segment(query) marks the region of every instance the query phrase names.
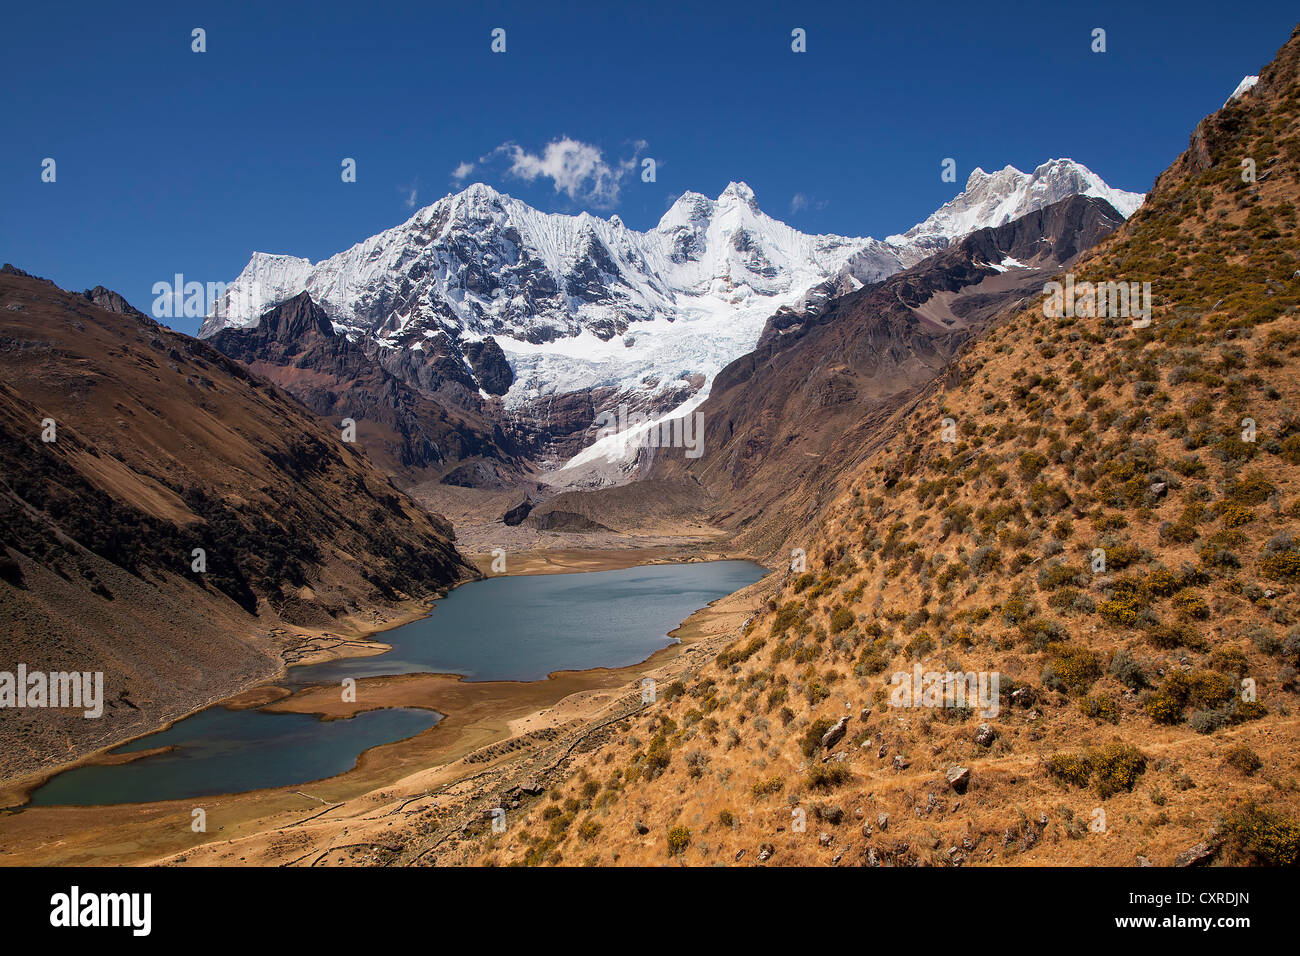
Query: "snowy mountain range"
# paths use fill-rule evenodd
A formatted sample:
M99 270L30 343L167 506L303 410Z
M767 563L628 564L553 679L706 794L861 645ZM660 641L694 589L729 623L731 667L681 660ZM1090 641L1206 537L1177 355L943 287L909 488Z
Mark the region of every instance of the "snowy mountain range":
M1106 200L1127 219L1142 203L1144 195L1112 188L1091 170L1068 159L1058 159L1047 162L1027 175L1009 165L991 174L977 167L969 176L964 191L925 220L903 234L889 237L890 244L913 243L936 237L952 241L982 228L999 226L1072 195L1090 196Z
M920 261L980 227L996 226L1075 194L1103 197L1127 217L1142 203L1142 195L1111 188L1083 165L1061 158L1025 174L1009 166L993 175L975 169L961 194L906 233L881 239L804 234L764 214L747 184L732 182L716 200L690 191L679 197L653 230L632 231L616 216L546 214L478 182L421 210L404 223L318 263L290 256L256 253L200 329L203 338L223 329L255 328L265 310L306 290L338 331L374 350L381 361L401 349L404 368L416 354L460 355L483 397L502 393L507 406L517 408L546 396L604 387L641 407L655 407L655 397L702 400L716 372L753 348L769 315L800 300L829 278L849 276L853 284L879 281ZM469 360L490 336L503 351L514 373L512 381L476 379Z

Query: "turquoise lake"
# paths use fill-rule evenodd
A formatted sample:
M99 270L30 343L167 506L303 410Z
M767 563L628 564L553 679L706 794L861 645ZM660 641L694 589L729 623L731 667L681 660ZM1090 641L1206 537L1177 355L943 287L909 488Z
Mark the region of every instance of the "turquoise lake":
M633 665L673 642L667 635L695 611L762 578L766 570L746 560L648 566L586 573L497 577L462 585L437 603L428 617L377 635L393 649L383 655L291 668L284 683L294 688L381 675L433 672L464 675L469 681L538 680L555 671ZM118 755L172 745L171 751L112 766L84 766L57 775L33 793L29 805L95 805L181 799L306 783L348 771L364 750L413 736L435 725L442 715L424 709L398 708L364 712L345 720L322 721L315 716L214 707L112 751Z

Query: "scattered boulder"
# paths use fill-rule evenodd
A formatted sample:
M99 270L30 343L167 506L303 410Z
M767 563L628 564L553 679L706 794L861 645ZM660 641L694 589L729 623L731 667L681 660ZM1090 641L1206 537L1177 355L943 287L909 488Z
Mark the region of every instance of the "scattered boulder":
M821 747L828 750L833 747L843 739L846 733L847 725L851 718L847 714L838 720L822 737L820 743Z
M1010 699L1013 704L1020 707L1030 707L1037 700L1037 695L1033 687L1025 686L1017 689L1011 693Z
M959 765L954 765L949 767L945 774L945 778L950 787L958 793L964 793L968 786L970 781L971 775L969 768Z
M634 828L637 834L641 835L645 835L649 833L649 827L642 821L639 820L634 823Z
M775 849L771 843L765 843L760 846L758 857L760 862L765 862L771 858L774 855Z
M887 830L889 819L889 813L881 812L877 818L877 827L882 831Z
M988 723L982 723L978 727L974 737L974 741L978 746L989 747L996 740L997 734L996 730Z
M1216 849L1206 842L1199 842L1181 853L1174 859L1174 867L1189 867L1205 865L1211 861L1216 854Z

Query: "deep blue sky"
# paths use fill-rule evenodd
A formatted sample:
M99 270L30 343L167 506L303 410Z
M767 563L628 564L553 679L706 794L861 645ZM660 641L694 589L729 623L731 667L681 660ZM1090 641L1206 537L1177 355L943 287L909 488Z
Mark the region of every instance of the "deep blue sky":
M451 169L510 142L535 155L562 135L596 146L610 165L632 156L638 140L659 165L655 184L630 175L612 209L556 192L549 179L513 179L503 156L472 175L548 211L618 213L632 228L648 228L686 188L716 196L732 178L749 182L766 212L805 231L882 236L908 228L959 191L972 167L1031 169L1051 157L1072 156L1118 187L1142 191L1184 147L1194 123L1221 105L1243 75L1256 72L1286 40L1297 20L1294 0L1227 8L1220 2L1052 4L739 2L409 3L319 1L308 4L60 3L8 5L0 38L0 74L6 94L0 130L0 259L78 290L102 282L148 312L153 283L178 273L200 281L234 279L254 250L323 258L407 218L412 188L421 207L449 192ZM950 155L958 162L958 184L940 182L940 161ZM493 27L507 29L507 53L489 51ZM340 182L342 158L357 159L358 182ZM207 53L190 52L193 27L207 29ZM1106 28L1108 52L1090 52L1090 32ZM790 52L794 27L807 30L808 53ZM57 183L39 179L45 156L57 161Z

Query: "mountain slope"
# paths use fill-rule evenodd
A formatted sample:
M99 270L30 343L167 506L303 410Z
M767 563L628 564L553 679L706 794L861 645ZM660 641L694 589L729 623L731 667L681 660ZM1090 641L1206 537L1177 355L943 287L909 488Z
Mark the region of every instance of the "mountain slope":
M1075 863L1119 865L1300 862L1300 785L1297 781L1300 545L1300 236L1300 28L1249 91L1201 123L1134 218L1072 267L1076 282L1152 282L1150 325L1126 317L1048 314L1040 297L1002 313L919 398L881 422L848 487L828 501L815 525L786 542L807 551L808 571L788 573L733 646L569 765L543 801L522 801L506 834L479 845L464 860L515 863L941 865ZM987 714L924 694L907 708L914 671L975 676ZM1243 156L1255 158L1262 176L1242 181Z
M770 318L755 350L724 368L698 412L704 424L704 454L692 461L678 449L643 450L635 464L655 477L693 477L729 506L715 516L723 526L742 533L740 543L764 555L790 530L813 517L840 474L860 458L859 423L876 420L943 370L962 343L1002 306L1035 292L1049 273L1122 223L1122 217L1103 200L1076 196L994 229L982 229L913 267L876 284L814 302L803 311L783 310ZM624 456L608 440L594 444L549 480L579 482L589 469L598 475L622 464Z
M441 403L429 396L447 395L444 385L448 379L468 388L469 378L458 356L435 352L430 339L423 349L400 353L410 361L420 360L420 367L407 369L405 376L394 375L349 337L336 332L325 313L303 292L264 313L254 329L221 329L206 340L215 348L286 390L312 411L336 422L349 417L357 423L358 440L375 460L394 473L456 477L479 462L492 483L512 483L519 477L518 446L476 411L458 406L452 397ZM423 383L421 390L407 384L408 379Z
M274 674L307 636L320 630L353 633L408 599L424 597L475 574L451 544L449 526L412 505L338 430L312 417L292 399L209 346L156 324L104 289L77 296L6 266L0 277L0 583L4 669L103 671L108 707L100 720L55 710L0 709L4 777L35 770L157 726L165 720ZM195 548L203 548L206 570L194 571ZM54 420L53 441L42 441L47 419Z

